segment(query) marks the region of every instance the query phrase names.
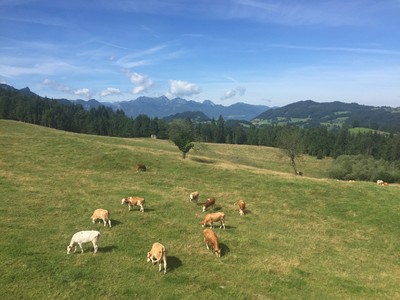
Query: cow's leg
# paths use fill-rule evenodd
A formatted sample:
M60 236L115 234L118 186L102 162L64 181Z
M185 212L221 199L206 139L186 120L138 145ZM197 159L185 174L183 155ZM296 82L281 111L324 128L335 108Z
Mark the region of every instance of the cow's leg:
M94 254L97 253L98 247L95 240L92 241L92 242L94 250Z
M167 270L167 264L166 257L165 253L163 257L164 269L164 274L165 274Z
M82 247L82 243L78 243L79 246L81 250L81 254L82 253L84 252Z
M207 249L210 250L209 246L206 240L204 240L206 245Z

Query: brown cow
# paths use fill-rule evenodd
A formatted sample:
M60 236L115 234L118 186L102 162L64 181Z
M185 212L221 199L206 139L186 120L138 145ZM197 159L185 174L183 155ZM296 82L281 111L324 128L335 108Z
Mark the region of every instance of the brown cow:
M99 219L103 221L105 228L107 224L108 224L111 229L111 223L110 216L108 211L104 209L96 209L93 213L91 217L93 223L94 223Z
M215 198L213 197L211 197L207 199L203 206L203 212L205 212L208 207L216 205L215 204Z
M146 171L147 170L145 164L138 164L137 167L137 172L144 171Z
M242 217L244 214L244 212L246 204L243 200L239 200L237 203L237 204L239 208L239 212Z
M140 211L143 212L144 212L144 205L145 199L140 197L129 197L127 198L122 198L121 204L127 204L128 206L129 211L130 211L132 206L140 206Z
M207 228L203 230L204 241L208 250L210 250L214 253L219 257L221 256L221 248L220 250L218 239L216 235L213 230Z
M225 214L222 212L218 212L214 213L210 213L206 215L201 226L204 227L208 224L210 225L210 228L213 228L213 223L218 221L221 223L220 228L223 228L225 231Z
M164 275L166 273L167 269L167 257L166 259L167 252L166 247L161 244L157 242L152 245L151 251L147 253L147 262L151 262L150 261L154 264L158 263L159 267L159 269L160 273L162 269L161 260L163 260L164 271Z

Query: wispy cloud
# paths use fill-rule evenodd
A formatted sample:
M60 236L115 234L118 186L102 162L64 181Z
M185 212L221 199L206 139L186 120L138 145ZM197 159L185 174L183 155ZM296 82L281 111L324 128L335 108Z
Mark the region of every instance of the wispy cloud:
M366 48L344 47L326 47L304 46L293 45L281 44L270 44L272 45L268 45L268 47L275 48L289 49L300 50L319 51L340 52L349 52L361 54L390 55L400 55L400 51L396 50L377 48Z
M69 87L65 85L49 79L45 79L43 82L44 85L56 90L67 94L74 95L87 98L89 99L91 97L91 93L89 89L87 88L80 88L76 89Z
M104 97L112 95L119 95L123 93L119 90L121 89L115 88L107 88L101 92L100 93L100 97Z
M233 98L238 95L239 96L243 96L245 94L246 90L246 88L241 86L237 86L236 88L226 91L222 97L221 96L221 100L224 100Z

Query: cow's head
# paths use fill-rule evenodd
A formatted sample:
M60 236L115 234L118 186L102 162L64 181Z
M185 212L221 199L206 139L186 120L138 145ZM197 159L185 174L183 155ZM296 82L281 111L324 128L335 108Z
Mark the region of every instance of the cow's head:
M67 246L67 254L70 254L70 252L73 248L74 250L74 254L76 250L76 246Z
M222 256L221 255L221 250L219 249L215 251L215 253L217 256L218 257Z

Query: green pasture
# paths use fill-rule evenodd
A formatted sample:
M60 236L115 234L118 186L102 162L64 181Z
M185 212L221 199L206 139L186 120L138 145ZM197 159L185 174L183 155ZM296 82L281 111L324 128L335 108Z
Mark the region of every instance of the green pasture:
M184 161L175 144L164 140L115 138L75 134L13 121L0 120L0 281L1 299L400 299L400 186L396 184L383 187L369 182L346 182L327 179L326 174L331 161L304 156L296 163L305 176L294 176L289 160L278 149L256 146L197 143ZM220 258L208 252L203 242L201 222L205 214L199 204L210 196L217 200L213 211L225 211L227 230L215 228L223 251ZM66 248L73 234L81 230L100 230L99 252L95 256L90 244L84 246L85 252L67 255ZM168 269L165 275L145 260L147 252L157 240L168 248ZM92 224L90 217L95 208L109 209L113 228L104 228L102 224ZM138 207L129 212L127 206L121 205L121 198L130 195L146 198L145 213L140 213ZM233 204L240 199L247 201L247 213L241 217ZM195 190L201 192L198 204L189 202L189 193ZM139 163L146 164L148 171L137 173L135 167Z

